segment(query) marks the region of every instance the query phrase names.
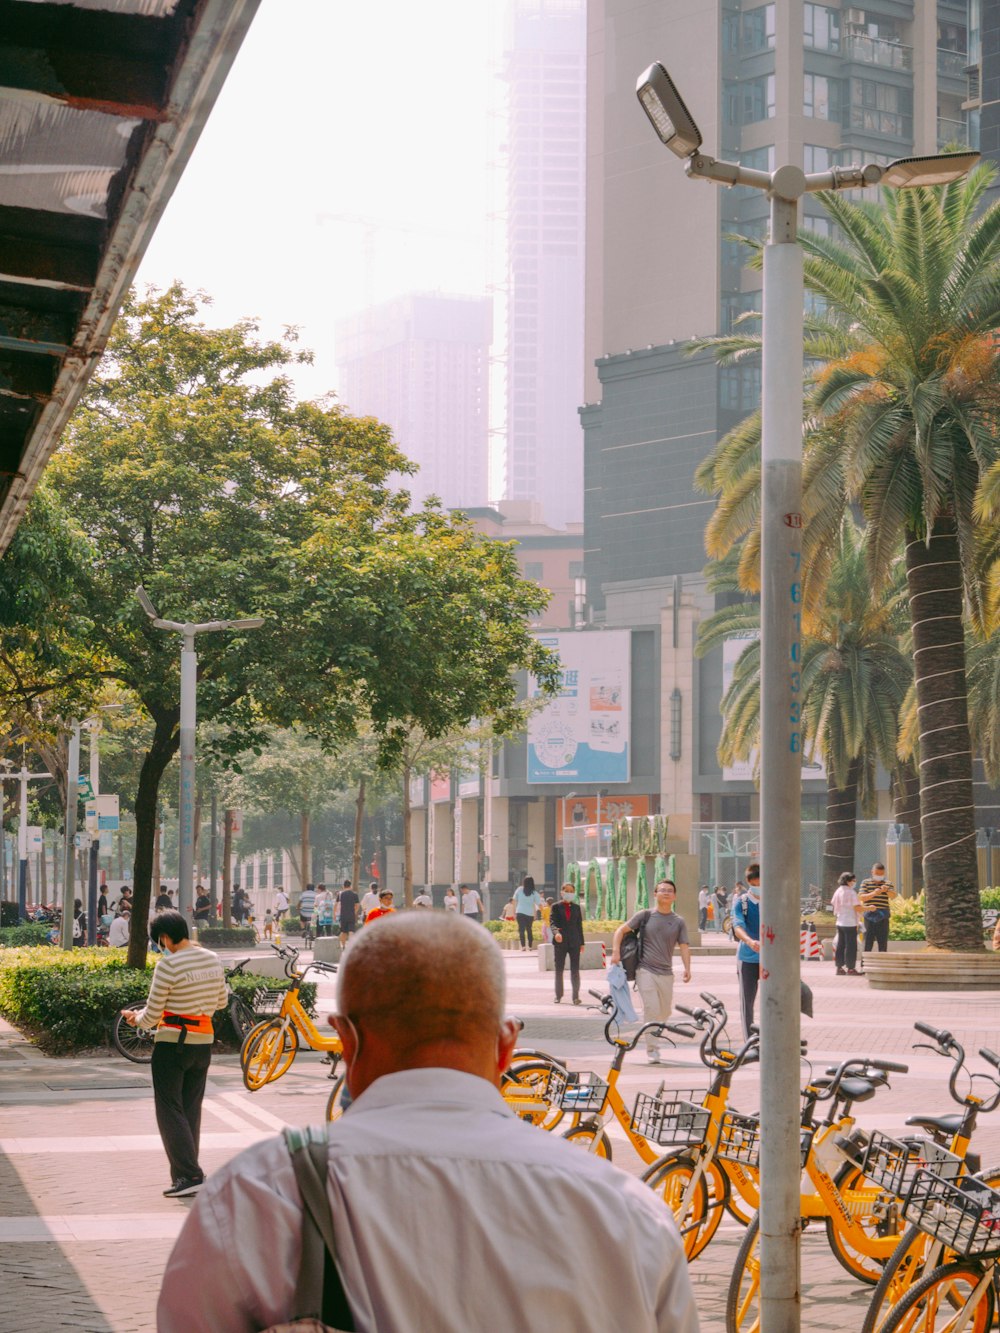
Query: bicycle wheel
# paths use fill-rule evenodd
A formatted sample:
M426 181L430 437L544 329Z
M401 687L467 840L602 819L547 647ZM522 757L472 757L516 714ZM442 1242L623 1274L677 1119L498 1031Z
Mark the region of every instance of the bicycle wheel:
M847 1162L836 1175L835 1182L854 1221L871 1241L899 1238L902 1226L899 1200L867 1181L859 1168ZM858 1247L842 1232L838 1214L825 1218L826 1236L832 1252L843 1268L859 1281L874 1286L878 1283L891 1251L887 1251L884 1257L878 1257Z
M995 1303L992 1282L983 1275L992 1265L982 1266L973 1261L960 1260L953 1263L938 1266L925 1275L890 1312L884 1324L885 1333L968 1333L986 1333L992 1327Z
M297 1029L280 1018L276 1018L254 1027L246 1039L241 1054L244 1084L250 1092L258 1090L266 1084L275 1081L285 1073L295 1058L299 1043Z
M559 1105L548 1100L547 1092L549 1077L553 1069L563 1070L557 1062L538 1059L514 1064L504 1072L501 1083L501 1093L519 1117L540 1128L551 1131L564 1119L564 1113Z
M952 1250L935 1242L916 1226L911 1226L906 1231L886 1265L872 1295L861 1333L883 1333L890 1311L904 1298L920 1279L928 1262L934 1267L957 1261L958 1257ZM1000 1166L978 1173L978 1178L994 1188L1000 1188Z
M607 1134L596 1122L588 1122L569 1129L560 1136L565 1140L608 1161L612 1161L612 1146Z
M347 1088L346 1075L342 1074L334 1080L332 1089L328 1099L326 1110L326 1121L331 1122L337 1119L348 1109L351 1099Z
M759 1302L760 1270L759 1239L759 1215L755 1215L750 1221L738 1251L727 1295L726 1316L726 1333L760 1333Z
M260 1021L249 1005L237 994L233 993L229 1001L228 1012L233 1029L239 1039L241 1046L252 1029Z
M125 1022L123 1010L114 1018L111 1029L111 1037L114 1046L123 1057L132 1062L140 1064L147 1064L151 1063L154 1041L153 1031L135 1028Z
M698 1256L714 1237L722 1218L728 1186L727 1178L713 1159L705 1169L699 1169L694 1157L688 1153L679 1153L655 1163L643 1174L642 1179L664 1202L673 1214L684 1244L685 1254L689 1262ZM697 1180L692 1190L691 1183L697 1172Z

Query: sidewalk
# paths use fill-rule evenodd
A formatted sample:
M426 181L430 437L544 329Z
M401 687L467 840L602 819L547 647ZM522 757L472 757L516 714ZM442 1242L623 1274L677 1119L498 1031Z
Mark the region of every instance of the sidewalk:
M26 1333L37 1328L81 1329L99 1333L150 1333L159 1281L170 1247L191 1204L161 1198L168 1175L154 1120L147 1070L110 1055L87 1059L52 1059L41 1055L0 1022L0 1279L3 1283L0 1333ZM912 1052L914 1018L922 1017L954 1031L980 1069L975 1049L998 1044L995 996L872 992L861 978L837 978L830 963L803 966L803 974L815 991L815 1018L801 1020L816 1069L854 1054L876 1054L910 1063L910 1075L893 1077L893 1087L857 1109L859 1123L899 1133L907 1115L919 1109L940 1113L954 1109L946 1094L947 1063L929 1052ZM203 1159L207 1172L215 1170L244 1147L290 1124L322 1120L330 1084L320 1057L305 1051L282 1080L254 1095L244 1091L236 1055L214 1057L203 1121ZM601 1019L593 1010L552 1003L552 974L539 973L535 954L505 954L509 986L508 1010L525 1019L524 1044L549 1050L579 1067L605 1071L609 1060ZM813 1228L803 1241L803 1328L813 1333L852 1333L862 1322L869 1290L853 1283L832 1258L821 1229ZM723 1333L727 1281L743 1230L727 1219L707 1252L692 1267L704 1333ZM702 1088L708 1081L693 1044L683 1044L664 1068L649 1069L642 1054L628 1058L620 1085L626 1102L666 1081L668 1088ZM711 990L736 1011L735 975L731 956L696 957L692 986L676 982L676 1002L697 1004L699 990ZM986 1165L1000 1162L1000 1115L982 1120L976 1143ZM733 1104L748 1111L758 1106L759 1075L749 1071L735 1080ZM616 1162L637 1174L642 1167L617 1125L611 1132ZM332 983L320 981L320 1012L332 1008ZM584 973L584 988L604 989L602 973Z

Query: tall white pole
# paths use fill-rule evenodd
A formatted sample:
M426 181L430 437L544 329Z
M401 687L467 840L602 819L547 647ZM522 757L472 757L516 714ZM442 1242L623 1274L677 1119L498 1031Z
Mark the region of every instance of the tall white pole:
M61 947L67 951L73 949L73 916L76 876L75 838L77 825L78 781L80 758L80 722L73 722L71 726L68 754L66 789L67 794L64 827L64 869L63 906L61 928Z
M28 860L27 839L28 815L28 782L29 774L23 759L19 775L19 817L18 840L18 905L19 919L23 921L26 915L27 871Z
M92 946L96 944L98 922L97 917L99 857L99 832L95 831L91 835L88 866L87 921L87 943ZM90 719L89 776L93 799L96 806L100 788L99 773L99 746L100 722L98 718Z
M763 417L762 471L761 744L761 932L759 1014L761 1034L761 1171L760 1244L760 1327L770 1333L797 1333L800 1327L800 965L799 954L801 827L801 682L800 667L803 317L803 260L797 240L798 202L807 185L801 169L787 165L774 173L771 192L771 235L764 252L762 405Z
M179 867L178 910L187 918L190 914L193 901L193 865L194 829L196 703L197 661L194 630L185 629L181 657L180 706L180 775L179 798Z

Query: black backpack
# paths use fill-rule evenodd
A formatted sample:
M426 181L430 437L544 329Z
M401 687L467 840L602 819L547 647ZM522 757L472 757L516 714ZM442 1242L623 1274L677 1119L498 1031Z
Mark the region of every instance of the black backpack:
M619 952L620 962L630 983L635 981L638 968L641 962L642 948L642 936L645 925L650 915L647 910L635 931L626 933L622 941Z

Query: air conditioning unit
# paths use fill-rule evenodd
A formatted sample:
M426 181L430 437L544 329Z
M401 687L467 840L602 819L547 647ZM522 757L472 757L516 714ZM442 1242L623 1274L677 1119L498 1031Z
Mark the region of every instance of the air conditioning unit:
M850 7L844 10L844 20L847 26L852 27L864 27L866 20L866 14L864 10L859 8Z

